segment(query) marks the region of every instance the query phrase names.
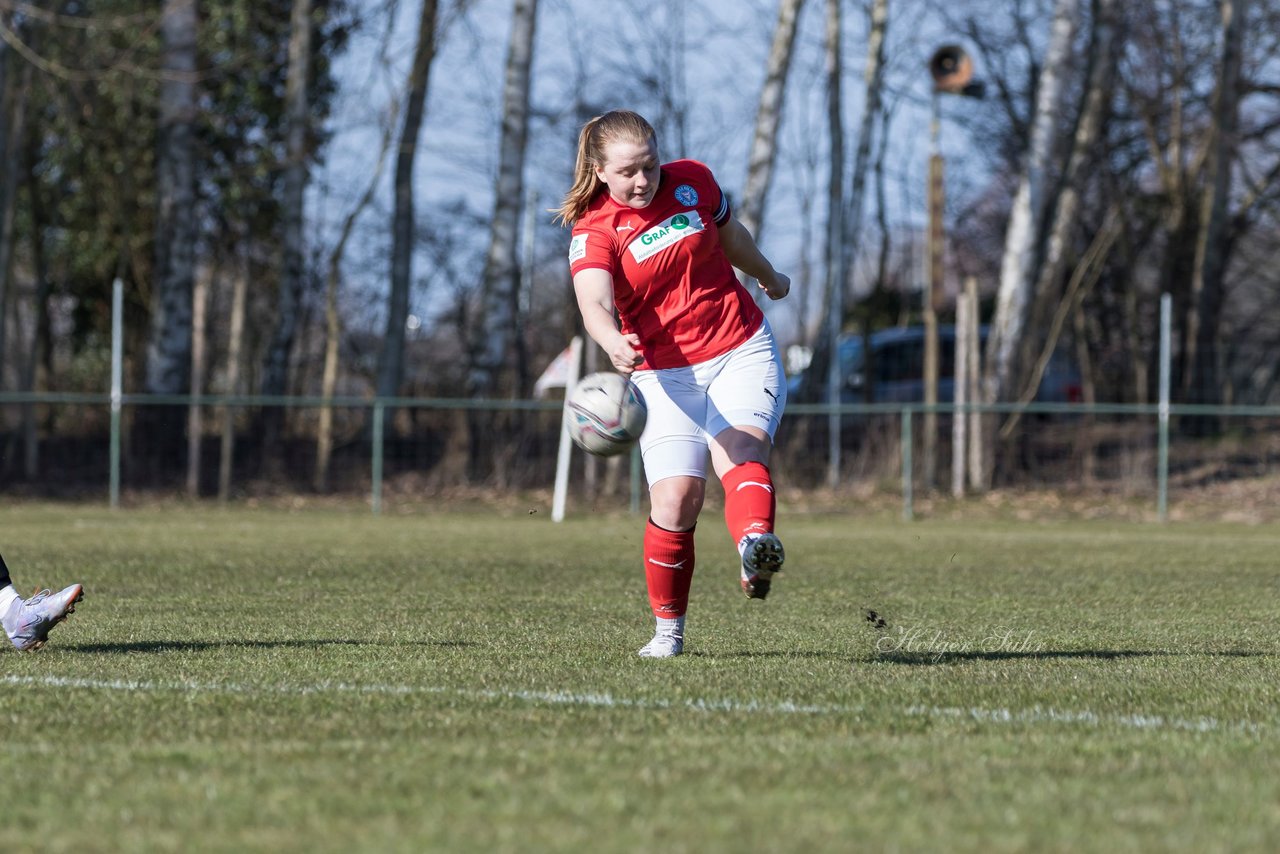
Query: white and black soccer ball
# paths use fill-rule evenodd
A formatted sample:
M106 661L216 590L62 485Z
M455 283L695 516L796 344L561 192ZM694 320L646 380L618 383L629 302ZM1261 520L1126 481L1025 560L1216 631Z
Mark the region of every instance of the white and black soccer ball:
M596 372L583 377L570 392L566 405L569 434L574 443L587 452L597 456L608 457L627 452L638 440L647 422L647 408L640 392L627 378L612 372Z

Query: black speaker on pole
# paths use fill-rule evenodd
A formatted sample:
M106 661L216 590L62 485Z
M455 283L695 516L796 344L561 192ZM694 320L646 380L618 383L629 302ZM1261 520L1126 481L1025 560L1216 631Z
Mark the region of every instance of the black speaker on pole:
M945 45L936 50L929 62L929 69L937 91L955 94L970 94L965 90L972 83L973 71L972 61L962 47L955 45Z

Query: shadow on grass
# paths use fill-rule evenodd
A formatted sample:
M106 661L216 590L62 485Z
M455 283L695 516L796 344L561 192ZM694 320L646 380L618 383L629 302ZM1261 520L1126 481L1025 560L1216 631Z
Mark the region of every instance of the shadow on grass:
M885 662L908 665L937 665L979 661L1080 659L1115 660L1152 657L1237 657L1246 658L1275 656L1272 652L1245 650L1203 650L1181 651L1157 650L1056 650L1034 651L952 651L891 651L872 654L866 657L856 656L852 659L855 663ZM828 659L849 660L848 653L828 651L795 651L768 650L724 652L692 651L685 654L690 657L765 659Z
M725 652L695 651L684 653L690 657L705 657L721 659L740 658L756 659L767 658L836 660L845 660L849 658L848 653L828 651L767 651L747 651Z
M1152 657L1268 657L1274 653L1244 650L1214 651L1202 650L1180 651L1158 650L1045 650L1041 651L924 651L912 652L900 651L875 654L868 660L910 665L934 665L978 661L1081 659L1115 660Z
M139 653L195 652L212 650L297 648L302 649L319 648L329 646L407 646L454 647L473 646L470 642L449 640L433 641L387 642L341 639L313 639L315 640L245 641L145 641L126 643L100 643L65 645L62 649L74 652L116 654Z

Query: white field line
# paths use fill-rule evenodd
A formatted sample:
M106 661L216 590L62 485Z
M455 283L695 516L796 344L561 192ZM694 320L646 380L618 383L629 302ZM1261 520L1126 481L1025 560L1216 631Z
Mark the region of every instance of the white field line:
M820 716L862 716L868 709L864 706L690 698L681 700L637 699L603 694L524 690L454 689L434 686L324 682L306 684L123 680L110 680L44 676L8 676L0 677L0 685L19 687L45 687L137 693L166 693L305 696L341 694L424 695L449 695L482 700L518 700L529 704L651 710L688 710L702 712L790 714ZM1258 735L1270 734L1272 725L1253 721L1225 721L1210 717L1183 718L1144 714L1119 714L1036 706L1025 709L912 705L899 710L903 716L994 724L1060 724L1099 728L1110 726L1140 730L1170 730L1202 733L1219 732L1240 732Z

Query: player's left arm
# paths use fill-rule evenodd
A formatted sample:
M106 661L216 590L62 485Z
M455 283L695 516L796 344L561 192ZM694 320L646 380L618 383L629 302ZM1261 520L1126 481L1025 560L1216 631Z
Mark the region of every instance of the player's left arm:
M777 271L759 249L752 235L733 215L726 222L719 226L720 243L725 254L732 265L757 281L770 299L777 300L788 295L790 288L790 280L788 276Z

